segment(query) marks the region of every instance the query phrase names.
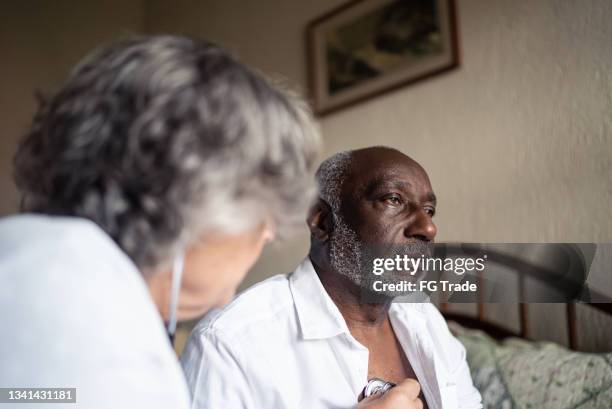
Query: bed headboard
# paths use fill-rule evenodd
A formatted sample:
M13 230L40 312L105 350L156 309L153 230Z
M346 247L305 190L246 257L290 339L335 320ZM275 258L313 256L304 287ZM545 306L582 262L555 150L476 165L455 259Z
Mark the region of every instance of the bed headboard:
M612 245L559 243L535 244L516 243L502 244L450 243L443 246L445 256L461 256L467 254L478 254L486 250L489 271L478 271L473 275L479 291L468 302L475 305L476 310L469 315L456 312L447 302L453 299L438 297L439 307L445 317L466 327L483 330L493 337L499 339L513 336L533 340L537 334L530 334L530 328L535 329L541 326L542 322L538 318L538 311L531 311L530 302L565 303L563 309L555 308L555 318L558 322L561 313L567 329L567 345L574 350L581 348L580 335L578 319L581 319L580 327L584 328L585 321L590 326L590 320L584 321L584 311L578 304L594 309L604 314L603 318L612 322L612 298L601 291L601 283L609 282L609 260L594 266L593 260L597 252L604 255L612 255ZM509 294L515 294L509 297L507 307L514 310L509 312L514 330L510 330L489 318L488 309L496 310L486 303L493 299L485 294L487 289L491 289L488 279L495 278L495 266L504 266L504 273L512 277L512 281L506 283ZM544 286L548 289L569 289L562 298L544 297L530 297L534 289L534 282L538 290ZM589 274L595 276L594 272L599 274L599 285L590 285ZM564 280L571 285L562 288ZM502 292L506 292L506 287L502 287Z
M520 332L515 332L499 325L487 319L486 310L488 304L478 302L476 316L469 315L450 311L448 303L440 303L440 310L447 320L456 322L463 326L484 331L494 338L499 339L510 337L517 337L530 339L529 324L529 304L525 303L521 303L517 304L520 328ZM567 332L569 347L574 350L578 350L580 346L580 341L577 326L577 315L576 310L577 304L573 303L565 304L565 318L567 325ZM612 317L612 304L608 303L582 303L598 310Z

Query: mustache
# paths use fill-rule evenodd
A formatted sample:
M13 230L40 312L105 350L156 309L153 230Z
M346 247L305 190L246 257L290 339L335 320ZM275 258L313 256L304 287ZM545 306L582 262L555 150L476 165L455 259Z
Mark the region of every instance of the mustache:
M434 242L417 239L414 239L407 242L401 243L382 243L378 245L373 245L371 253L381 255L394 256L398 255L402 256L406 255L410 257L432 256L434 252Z
M433 242L419 239L415 239L410 242L402 245L410 254L420 253L427 256L433 254L434 244Z

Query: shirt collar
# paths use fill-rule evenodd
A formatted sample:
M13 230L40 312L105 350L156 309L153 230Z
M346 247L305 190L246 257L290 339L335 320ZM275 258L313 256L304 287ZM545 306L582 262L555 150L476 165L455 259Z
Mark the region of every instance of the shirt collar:
M346 323L339 310L323 286L309 257L306 258L291 275L289 279L289 283L295 306L302 337L305 339L322 339L334 337L342 333L349 333Z
M337 307L323 286L309 257L306 257L289 278L289 283L295 306L302 337L306 339L321 339L330 338L343 333L350 333L345 320ZM410 320L414 324L425 325L425 318L423 308L425 304L408 302L393 302L390 308L389 313L395 324L404 325Z
M427 323L425 310L426 303L421 303L406 301L398 301L392 303L388 313L395 329L397 326L408 327L414 327L418 326L423 327Z

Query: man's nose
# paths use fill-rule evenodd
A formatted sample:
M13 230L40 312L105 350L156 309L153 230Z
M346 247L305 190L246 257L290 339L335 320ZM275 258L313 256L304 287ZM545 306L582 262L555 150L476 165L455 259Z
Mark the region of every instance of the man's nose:
M405 235L410 238L415 238L426 241L433 241L437 233L437 228L433 221L431 217L424 209L419 209L415 211L414 216L411 221L408 225L405 231Z

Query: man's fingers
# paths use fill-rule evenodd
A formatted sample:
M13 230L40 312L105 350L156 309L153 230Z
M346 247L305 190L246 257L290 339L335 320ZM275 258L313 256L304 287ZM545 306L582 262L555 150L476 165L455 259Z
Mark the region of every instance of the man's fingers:
M363 403L364 405L379 399L384 395L382 392L378 392L374 394L360 400L360 403Z
M382 402L381 398L385 395L381 392L378 392L366 398L363 398L359 403L356 409L394 409L392 406L386 405Z

